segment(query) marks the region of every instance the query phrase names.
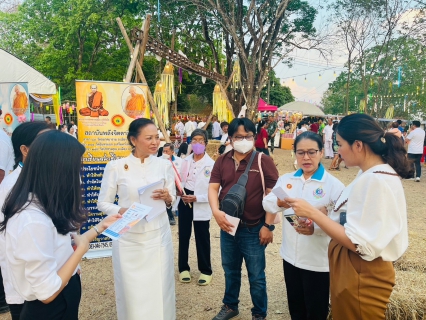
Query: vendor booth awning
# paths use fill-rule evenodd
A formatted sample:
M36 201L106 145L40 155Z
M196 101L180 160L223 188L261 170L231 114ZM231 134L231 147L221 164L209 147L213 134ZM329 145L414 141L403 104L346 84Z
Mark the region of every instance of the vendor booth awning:
M323 111L317 106L313 104L307 102L301 101L293 101L295 102L288 103L279 108L280 111L289 111L298 112L303 114L303 116L323 116L325 115Z
M54 95L57 91L54 83L42 74L24 62L13 55L1 49L0 50L0 82L28 82L28 90L30 94Z
M269 105L261 98L260 97L258 104L258 111L262 112L265 111L277 111L278 107L277 106Z

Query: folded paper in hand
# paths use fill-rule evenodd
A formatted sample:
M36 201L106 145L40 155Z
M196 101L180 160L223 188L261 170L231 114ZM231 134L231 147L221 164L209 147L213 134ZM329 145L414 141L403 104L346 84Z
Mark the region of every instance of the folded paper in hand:
M153 209L151 207L134 202L130 207L122 216L122 218L113 223L113 224L101 233L109 237L113 240L117 240L122 235L129 231L130 229L142 219L147 216L147 214Z
M234 237L237 230L240 220L239 218L231 216L227 214L225 214L225 216L228 222L230 222L233 226L230 232L227 232Z
M286 198L290 198L290 196L282 189L283 188L279 186L277 187L273 189L272 188L272 192L276 195L278 199L283 200Z
M145 186L138 189L140 203L150 207L152 207L152 209L148 215L144 218L149 222L150 221L162 213L166 212L166 206L164 200L154 200L152 197L153 191L160 189L163 189L164 185L164 181L163 179Z

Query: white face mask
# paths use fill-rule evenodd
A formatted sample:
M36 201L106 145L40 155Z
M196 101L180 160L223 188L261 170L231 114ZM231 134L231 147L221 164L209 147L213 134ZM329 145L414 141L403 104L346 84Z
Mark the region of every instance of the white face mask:
M247 153L253 149L254 141L249 141L245 139L241 140L243 141L235 141L233 142L233 146L234 150L238 152L243 154Z
M170 155L166 154L163 153L162 156L164 159L170 159Z

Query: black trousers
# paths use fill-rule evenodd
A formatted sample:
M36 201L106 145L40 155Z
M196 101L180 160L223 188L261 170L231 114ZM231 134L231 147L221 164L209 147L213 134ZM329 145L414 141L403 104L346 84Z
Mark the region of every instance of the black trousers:
M415 169L415 176L419 178L421 177L421 166L420 161L422 157L422 154L414 154L408 153L408 159L414 160L413 161L412 165Z
M0 271L0 307L2 307L6 305L7 304L5 298L5 294L4 290L3 279L1 271L1 268Z
M21 314L20 320L39 320L43 319L56 320L78 320L78 312L81 295L81 283L79 274L75 274L70 280L67 285L51 303L45 304L39 300L29 301L25 301Z
M329 272L316 272L298 268L290 264L283 260L284 276L286 284L288 304L291 317L292 320L326 320L327 318L329 306Z
M10 314L11 314L12 320L20 320L20 317L24 304L9 304Z
M210 221L193 221L193 211L194 205L191 209L188 204L185 205L181 199L178 206L179 216L178 224L179 238L179 243L178 264L179 272L190 271L190 268L188 262L189 246L192 230L192 224L194 227L194 231L196 244L196 248L198 264L198 268L201 273L208 275L212 275L211 261L211 257L210 234L209 229ZM191 195L195 192L185 189L186 195Z
M273 153L275 147L274 145L275 139L275 135L273 136L269 136L268 138L271 144L270 148L272 153Z

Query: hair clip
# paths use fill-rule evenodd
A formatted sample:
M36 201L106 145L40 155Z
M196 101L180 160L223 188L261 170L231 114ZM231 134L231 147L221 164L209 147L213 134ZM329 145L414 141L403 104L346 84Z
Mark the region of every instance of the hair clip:
M382 143L386 143L385 134L386 136L386 130L383 135L380 140L381 140Z

